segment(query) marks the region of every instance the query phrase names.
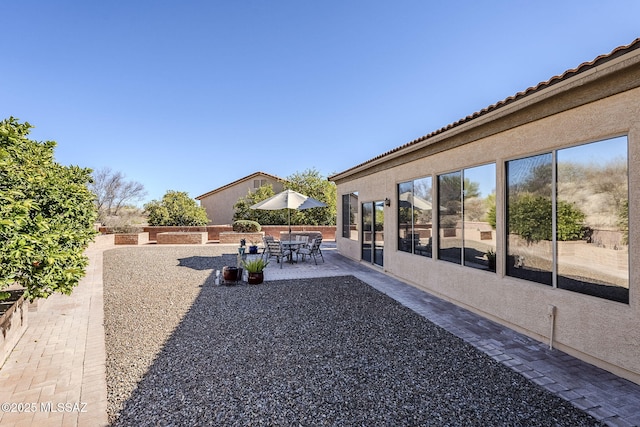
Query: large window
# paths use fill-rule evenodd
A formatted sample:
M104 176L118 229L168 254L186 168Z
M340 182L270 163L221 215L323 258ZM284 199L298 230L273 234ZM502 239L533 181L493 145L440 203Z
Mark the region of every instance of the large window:
M438 204L439 202L438 217L439 234L438 255L439 259L460 264L462 263L462 171L458 171L438 176Z
M507 249L506 274L549 285L552 285L552 243L553 221L552 209L553 181L552 154L550 153L507 162L506 167L507 183L508 187L507 196Z
M556 287L625 303L629 302L627 137L621 137L559 150L546 154L507 162L507 251L506 266L508 275Z
M358 208L359 204L358 199L358 192L354 192L342 195L342 237L348 238L354 240L358 240Z
M489 164L463 170L463 242L464 265L477 268L495 271L495 251L496 247L495 216L496 203L495 192L496 181L495 164Z
M398 250L429 257L432 256L432 180L431 176L411 181L398 184L398 197L397 201L398 211Z
M438 176L439 214L439 233L438 258L447 261L475 268L484 269L495 271L495 164L488 164Z

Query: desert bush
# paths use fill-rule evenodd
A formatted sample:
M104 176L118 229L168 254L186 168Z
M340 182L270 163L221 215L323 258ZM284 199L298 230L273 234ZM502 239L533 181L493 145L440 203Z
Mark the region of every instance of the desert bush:
M171 191L170 189L163 197L160 201L154 200L144 205L145 210L148 214L148 223L152 226L205 226L209 221L205 209L197 205L196 201L188 196L186 192Z
M527 194L523 194L509 205L509 227L510 233L518 234L530 244L542 240L552 240L552 200L548 197ZM584 213L574 205L563 201L558 201L557 212L557 241L580 240L584 234Z
M257 232L261 231L261 226L258 222L250 220L238 220L233 223L232 227L234 232Z

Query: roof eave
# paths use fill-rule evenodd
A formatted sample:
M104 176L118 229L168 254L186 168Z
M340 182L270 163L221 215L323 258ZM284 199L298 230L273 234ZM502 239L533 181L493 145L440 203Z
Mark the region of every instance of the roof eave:
M194 198L197 200L201 200L225 189L238 184L242 182L253 178L260 175L269 177L277 181L282 182L287 182L287 180L261 171L258 171L229 183Z
M633 49L619 56L615 56L599 65L589 67L583 71L579 71L584 64L575 69L566 71L562 76L553 78L532 88L528 89L445 127L353 167L344 171L328 177L329 181L339 181L362 172L368 169L421 149L429 145L433 145L462 133L507 116L530 106L544 101L574 88L602 78L623 69L640 63L640 49L637 48L640 43L640 39L636 39L632 44L616 49L610 54L601 56L592 61L592 64L599 60L613 55L620 49L633 47ZM570 77L562 78L571 72ZM537 87L544 84L544 88ZM554 78L559 80L554 82Z

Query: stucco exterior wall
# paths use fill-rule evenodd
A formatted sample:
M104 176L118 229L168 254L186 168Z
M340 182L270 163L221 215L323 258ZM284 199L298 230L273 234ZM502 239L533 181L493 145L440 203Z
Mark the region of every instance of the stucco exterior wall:
M551 328L548 305L556 306L556 314L553 343L555 347L640 384L640 266L637 261L640 257L640 194L637 190L640 184L640 89L636 88L562 112L566 98L552 98L544 101L549 111L561 111L479 139L447 147L446 135L437 141L443 148L426 151L415 150L386 164L377 163L369 170L336 180L338 199L338 218L341 218L341 195L356 191L359 195L359 203L389 198L392 202L390 207L385 207L384 236L384 271L411 284L544 342L548 342ZM505 275L504 257L499 256L495 273L397 251L397 183L432 175L435 184L437 175L488 163L496 163L497 195L497 253L505 254L504 217L505 161L546 152L550 150L628 135L629 193L629 271L630 293L629 304L614 302L511 277ZM360 242L342 237L338 234L336 239L339 252L353 259L360 260Z
M241 181L233 185L230 185L212 193L200 199L200 205L204 207L210 220L209 225L219 225L232 224L234 211L233 207L239 198L247 196L248 192L254 190L254 179L262 179L266 180L267 184L271 184L275 193L283 191L283 183L266 175L250 176L249 179Z

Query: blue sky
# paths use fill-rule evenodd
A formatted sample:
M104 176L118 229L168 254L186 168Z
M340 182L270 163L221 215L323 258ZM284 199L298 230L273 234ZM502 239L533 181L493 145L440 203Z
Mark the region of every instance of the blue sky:
M185 191L194 197L260 170L283 178L313 167L325 176L344 170L429 133L640 37L640 4L637 0L525 1L375 1L233 0L225 1L163 0L67 1L4 0L2 6L3 65L0 69L0 117L14 116L35 126L31 139L57 141L56 161L97 169L108 167L145 186L148 200L161 198L167 190Z

